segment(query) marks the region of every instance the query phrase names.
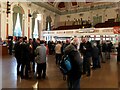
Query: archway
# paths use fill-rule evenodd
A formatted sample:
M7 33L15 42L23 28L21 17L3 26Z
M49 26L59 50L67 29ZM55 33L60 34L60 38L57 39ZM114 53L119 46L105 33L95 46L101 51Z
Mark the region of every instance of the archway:
M23 19L24 11L22 7L20 6L15 5L13 9L13 36L17 36L18 37L22 36L24 31L23 30L24 26L23 28L24 23Z
M50 31L51 29L51 24L52 20L50 16L47 16L46 19L46 31ZM46 41L49 41L53 38L51 36L47 36L46 39Z
M34 12L32 15L32 31L31 35L32 33L32 38L39 38L40 34L40 26L41 18L41 14L37 13L39 12Z
M51 24L52 20L50 16L47 16L46 19L46 30L49 31L51 30Z

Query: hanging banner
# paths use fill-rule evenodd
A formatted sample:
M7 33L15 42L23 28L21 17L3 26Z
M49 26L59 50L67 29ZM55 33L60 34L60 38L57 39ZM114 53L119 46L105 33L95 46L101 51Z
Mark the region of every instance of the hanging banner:
M120 26L115 26L117 27L113 27L113 30L114 34L120 34Z

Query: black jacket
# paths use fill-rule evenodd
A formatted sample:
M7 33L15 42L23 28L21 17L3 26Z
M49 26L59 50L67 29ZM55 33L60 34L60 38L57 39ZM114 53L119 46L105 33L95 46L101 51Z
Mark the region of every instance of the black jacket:
M117 61L120 61L120 46L118 46L117 49Z
M30 52L29 45L28 43L24 42L21 44L21 51L22 49L21 54L23 62L25 62L29 61Z
M82 74L82 59L81 60L80 53L75 49L75 47L71 44L66 47L67 48L67 50L65 50L65 53L66 53L66 51L67 51L67 53L69 56L72 68L71 71L68 74L69 77L70 77L70 79L75 80L79 79L81 77L81 74ZM69 49L68 49L69 48Z
M93 58L97 58L99 55L99 50L97 46L94 46L92 50L92 56Z
M90 42L89 41L86 43L81 43L80 45L80 49L79 49L82 55L87 57L91 57L92 46ZM85 46L86 50L84 48Z
M20 42L16 42L14 48L15 52L15 56L17 60L20 60L21 58L21 54L22 50Z
M104 42L102 45L102 52L106 52L107 50L107 46Z

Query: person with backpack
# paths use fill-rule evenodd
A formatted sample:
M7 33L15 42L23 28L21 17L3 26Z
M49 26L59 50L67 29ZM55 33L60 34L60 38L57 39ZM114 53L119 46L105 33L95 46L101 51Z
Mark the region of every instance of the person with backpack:
M67 73L67 80L68 88L71 89L77 89L78 90L80 87L80 80L82 73L82 62L79 51L77 50L77 46L79 43L79 42L78 38L74 38L71 44L66 47L65 50L65 55L69 55L68 56L70 59L71 66L71 70Z

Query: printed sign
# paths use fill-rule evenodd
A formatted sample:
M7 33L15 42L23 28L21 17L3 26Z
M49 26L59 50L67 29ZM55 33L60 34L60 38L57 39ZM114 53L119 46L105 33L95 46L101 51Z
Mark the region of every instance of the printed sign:
M120 26L115 27L113 28L114 34L120 34Z

